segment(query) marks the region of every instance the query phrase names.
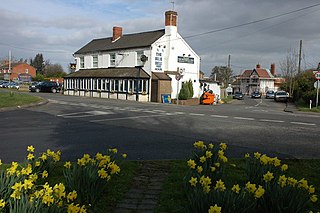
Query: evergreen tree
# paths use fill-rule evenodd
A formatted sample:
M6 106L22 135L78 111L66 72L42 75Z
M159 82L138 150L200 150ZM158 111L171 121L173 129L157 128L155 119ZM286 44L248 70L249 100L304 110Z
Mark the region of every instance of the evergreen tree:
M40 53L38 53L35 57L35 58L30 60L30 65L34 67L36 70L37 74L41 74L42 75L44 74L45 62L42 54Z

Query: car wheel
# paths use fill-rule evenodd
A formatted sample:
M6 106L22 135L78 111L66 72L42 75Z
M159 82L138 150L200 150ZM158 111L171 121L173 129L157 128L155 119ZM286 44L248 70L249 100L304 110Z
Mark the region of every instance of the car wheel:
M52 90L52 93L56 93L57 91L54 87Z
M40 89L37 88L35 91L38 93L40 92Z

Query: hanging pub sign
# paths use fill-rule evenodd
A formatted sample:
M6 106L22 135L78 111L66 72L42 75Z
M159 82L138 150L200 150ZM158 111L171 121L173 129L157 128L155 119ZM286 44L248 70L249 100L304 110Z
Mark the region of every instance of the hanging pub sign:
M178 57L178 63L185 63L194 64L194 58L193 57L179 56Z

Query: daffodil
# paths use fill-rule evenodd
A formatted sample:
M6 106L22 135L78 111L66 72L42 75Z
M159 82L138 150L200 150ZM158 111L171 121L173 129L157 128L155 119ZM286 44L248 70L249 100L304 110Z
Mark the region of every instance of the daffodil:
M42 178L47 178L48 177L48 173L45 169L42 174Z
M255 191L255 196L254 194L255 198L261 198L265 192L265 189L261 188L263 187L259 185L258 189Z
M194 160L190 159L187 161L188 166L192 169L195 169L196 164Z
M210 206L210 210L209 208L208 213L221 213L221 207L217 206L217 204L213 205L215 206Z
M267 173L263 175L263 178L265 182L269 182L274 178L273 173L272 174L269 170Z
M0 158L0 167L2 164L2 160Z
M213 154L212 153L211 151L206 151L205 156L206 154L206 158L211 158Z
M105 168L101 168L98 172L99 177L103 179L107 178L108 176L107 172L103 169Z
M197 183L198 182L196 177L191 177L191 179L189 181L190 185L195 187Z
M239 194L240 190L239 184L237 184L233 186L231 190L236 193Z
M286 185L287 179L285 176L286 175L281 175L278 180L278 184L282 187L284 187Z
M311 201L315 203L316 201L317 203L318 197L317 199L317 195L312 195L310 198Z
M288 169L288 165L287 164L283 164L281 167L282 172L283 171L286 171Z
M203 171L203 167L201 166L197 166L197 172L200 173Z
M67 198L68 203L70 201L74 201L77 197L77 193L74 189L73 191L68 193Z
M201 156L200 158L200 162L203 163L206 161L206 157L205 156Z
M6 203L4 200L5 199L0 199L0 209L5 207Z
M64 165L65 168L69 169L71 166L71 162L69 161L67 161Z
M222 150L226 150L227 148L227 144L225 143L220 143L220 149Z
M27 149L28 152L32 152L33 153L35 149L32 145L30 146L28 146Z
M250 154L248 153L246 153L245 156L245 158L250 158Z
M256 184L252 184L249 182L247 183L246 184L246 188L249 192L254 193L255 193L255 192L257 188L256 189Z
M127 158L127 154L122 154L122 158L126 159Z
M34 155L31 153L30 152L27 156L27 159L30 160L34 159Z
M214 189L218 191L225 191L226 189L224 182L220 179L221 180L216 181L216 184Z

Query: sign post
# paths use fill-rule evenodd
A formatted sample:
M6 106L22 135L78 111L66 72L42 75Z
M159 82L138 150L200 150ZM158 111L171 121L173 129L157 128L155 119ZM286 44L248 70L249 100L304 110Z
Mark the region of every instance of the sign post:
M318 106L319 96L319 92L320 82L319 84L320 76L320 71L318 71L315 73L315 77L317 80L317 85L316 90L317 88L316 102L316 109Z

